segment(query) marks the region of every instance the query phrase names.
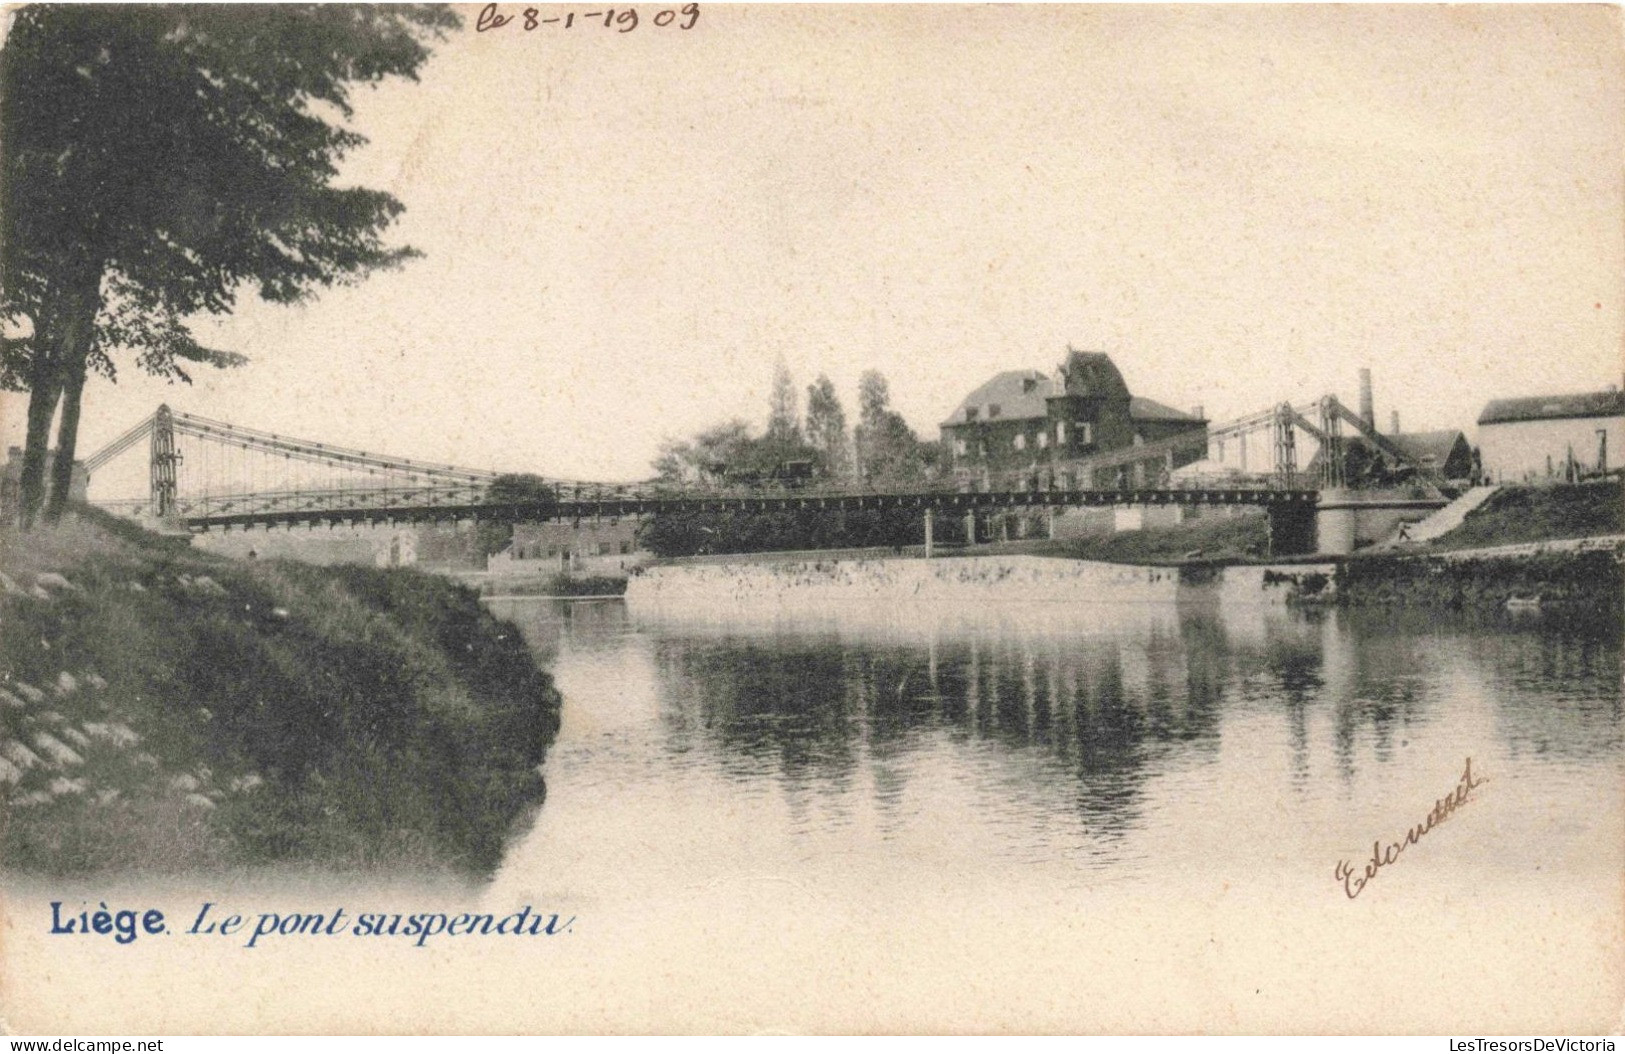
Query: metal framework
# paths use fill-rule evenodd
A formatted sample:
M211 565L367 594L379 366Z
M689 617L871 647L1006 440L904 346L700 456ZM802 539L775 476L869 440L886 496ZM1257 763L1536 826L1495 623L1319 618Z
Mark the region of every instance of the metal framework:
M1313 507L1318 492L1297 484L1293 429L1307 422L1284 403L1261 418L1275 428L1278 464L1286 469L1275 478L1252 485L1145 487L1119 476L1112 487L1077 488L1064 486L887 493L855 488L673 489L657 484L618 485L544 478L553 498L519 504L488 501L488 487L501 473L379 454L262 431L174 411L165 406L85 460L93 473L147 439L149 492L145 498L101 502L108 507L178 521L193 530L463 520L565 520L675 512L741 512L792 509L910 508L969 511L1027 507L1139 505L1251 505L1274 509ZM253 481L228 476L225 493L187 493L182 468L191 452L193 480L211 462L224 473L221 449L268 460L279 466L300 463L347 471L352 478L338 485L254 487ZM1159 450L1140 447L1117 456L1126 463L1157 456ZM1336 429L1334 405L1322 405L1323 434ZM201 445L183 449L182 439L194 439Z
M1247 439L1250 434L1266 430L1272 433L1274 448L1274 481L1276 486L1289 490L1300 486L1296 432L1300 429L1315 439L1321 446L1319 486L1327 488L1347 487L1345 455L1347 448L1343 425L1347 425L1391 461L1412 468L1425 485L1436 489L1444 482L1437 469L1422 462L1345 406L1333 395L1326 395L1313 404L1299 407L1284 402L1269 410L1246 416L1209 429L1209 443L1219 449L1221 459L1226 443L1233 440L1239 442L1242 472L1246 471Z
M148 451L148 495L143 501L117 500L102 503L128 511L136 507L156 518L188 518L258 511L271 512L378 506L472 504L482 501L487 487L502 473L494 471L385 455L258 430L176 411L163 404L154 413L85 459L86 470L92 475L145 440ZM191 494L182 490L183 437L210 445L193 450L195 464L207 464L209 449L238 451L282 465L320 466L359 477L336 485L253 487L251 481L237 480L222 493ZM578 487L576 481L550 480L555 486Z
M152 512L155 518L165 518L173 513L177 490L179 454L176 449L174 422L170 409L162 404L153 417L150 432L150 497Z
M1319 497L1318 491L1238 487L1234 488L1153 488L1110 490L941 491L901 493L699 494L661 496L633 495L589 497L549 502L376 506L354 508L261 510L184 517L187 525L196 530L284 526L339 526L453 521L532 522L679 513L732 513L788 510L885 509L908 508L969 511L1042 507L1099 507L1125 505L1248 505L1274 509L1293 507L1312 510Z

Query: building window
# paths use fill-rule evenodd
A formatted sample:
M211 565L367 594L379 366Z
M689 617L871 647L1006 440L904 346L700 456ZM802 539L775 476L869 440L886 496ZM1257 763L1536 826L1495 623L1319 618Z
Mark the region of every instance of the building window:
M955 438L954 443L955 454L963 456L968 452L968 446L966 440L962 438Z
M973 421L977 419L978 415L978 408L973 406L974 407L967 407L965 411L965 417L966 421Z
M1077 433L1080 444L1086 446L1091 445L1094 441L1093 435L1092 422L1076 422Z
M1001 408L1000 404L989 403L987 408L988 418L991 419L1000 416L1001 412Z
M1026 438L1025 434L1019 433L1014 437L1013 444L1015 450L1020 451L1025 450L1026 446Z
M1056 440L1057 446L1065 446L1067 441L1067 429L1065 421L1060 421L1056 423Z
M1048 432L1040 432L1037 436L1037 447L1040 449L1045 449L1048 445Z

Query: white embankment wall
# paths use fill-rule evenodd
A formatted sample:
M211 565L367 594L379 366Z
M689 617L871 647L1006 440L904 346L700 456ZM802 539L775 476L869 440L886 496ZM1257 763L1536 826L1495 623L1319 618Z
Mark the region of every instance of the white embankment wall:
M818 606L850 602L943 603L1026 601L1137 603L1206 599L1228 604L1283 604L1292 590L1290 576L1331 575L1334 565L1249 566L1193 570L1182 576L1180 568L1130 565L1030 556L1012 555L939 559L795 559L778 562L680 564L649 567L630 577L626 597L629 604L716 605L735 607Z

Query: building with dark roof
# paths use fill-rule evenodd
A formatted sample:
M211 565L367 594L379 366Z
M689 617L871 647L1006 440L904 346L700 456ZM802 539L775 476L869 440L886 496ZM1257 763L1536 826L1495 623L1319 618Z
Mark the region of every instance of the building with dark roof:
M1023 487L1083 488L1155 484L1161 474L1206 456L1206 420L1130 393L1119 370L1106 353L1069 350L1067 357L1053 376L1031 369L1000 372L968 394L941 425L942 437L957 479Z
M1612 388L1605 391L1565 395L1511 398L1490 401L1478 418L1478 442L1484 473L1497 482L1524 482L1603 472L1621 464L1625 437L1625 392Z

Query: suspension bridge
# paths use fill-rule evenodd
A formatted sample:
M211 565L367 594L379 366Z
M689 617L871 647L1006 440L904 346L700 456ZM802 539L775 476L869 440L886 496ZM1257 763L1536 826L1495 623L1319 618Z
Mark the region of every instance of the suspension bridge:
M1209 449L1236 441L1245 452L1248 435L1269 432L1273 454L1268 472L1157 486L1136 485L1143 472L1128 473L1123 450L1111 455L1117 487L880 491L855 487L673 487L658 483L620 484L543 477L542 496L515 502L492 498L491 485L504 473L396 456L273 433L161 407L84 461L92 481L117 461L145 454L142 493L125 497L96 497L93 503L116 513L190 531L266 528L365 526L457 521L527 522L694 512L911 508L955 514L1040 507L1207 505L1261 507L1270 515L1272 550L1279 554L1312 550L1323 491L1344 489L1344 424L1398 464L1407 464L1433 493L1407 503L1441 505L1433 472L1329 396L1308 407L1280 406L1210 429ZM1319 446L1319 470L1312 479L1298 467L1298 433L1304 433Z

